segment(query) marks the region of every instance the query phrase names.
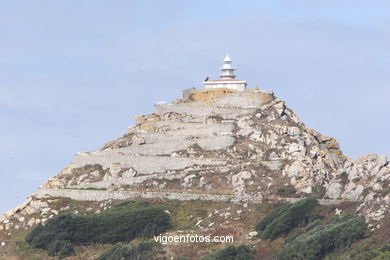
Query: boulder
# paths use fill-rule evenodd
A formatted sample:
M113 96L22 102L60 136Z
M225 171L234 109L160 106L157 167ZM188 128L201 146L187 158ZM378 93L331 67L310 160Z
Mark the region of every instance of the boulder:
M362 194L364 189L365 188L361 185L357 185L353 183L348 183L350 184L346 185L344 193L342 194L342 198L352 200L358 200Z
M340 198L342 190L342 186L339 182L333 181L332 182L331 181L327 187L326 192L325 198L326 197L333 199L337 199Z

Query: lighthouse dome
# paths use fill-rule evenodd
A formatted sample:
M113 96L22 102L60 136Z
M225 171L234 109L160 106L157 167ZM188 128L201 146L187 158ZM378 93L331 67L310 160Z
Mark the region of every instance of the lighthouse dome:
M227 53L225 59L224 57L224 62L229 62L230 64L231 60L231 59Z

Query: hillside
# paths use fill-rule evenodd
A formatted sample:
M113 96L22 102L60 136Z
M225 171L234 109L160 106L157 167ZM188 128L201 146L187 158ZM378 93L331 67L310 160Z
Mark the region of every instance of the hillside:
M389 239L390 165L386 157L373 154L365 155L356 160L352 160L343 154L336 140L306 127L286 104L272 93L253 89L239 91L228 89L183 90L183 97L169 104L157 103L152 114L136 116L136 126L131 126L122 137L104 144L99 150L76 154L74 161L45 183L21 205L3 215L0 221L0 239L3 243L0 255L4 259L48 259L47 251L35 248L23 240L33 227L54 225L52 220L66 214L77 216L98 216L108 210L115 210L118 204L128 201L145 201L145 213L153 206L159 207L170 216L171 226L161 232L172 235L184 232L202 234L226 235L231 234L235 239L234 245L245 245L245 248L229 249L238 251L255 250L254 259L285 259L275 253L279 249L300 248L287 237L296 232L304 232L294 238L304 240L305 230L315 219L317 232L333 231L333 226L342 227L357 224L362 231L352 238L345 236L349 243L337 242L328 247L327 252L310 259L346 257L334 248L348 247L352 255L362 244L377 252L376 257L386 253L386 249L377 249ZM260 234L268 223L258 230L257 223L271 212L277 218L288 218L284 214L307 197L316 198L319 205L313 205L304 214L307 218L295 221L296 217L286 224L289 228L271 239ZM229 245L214 243L209 245L202 243L194 244L162 244L158 257L188 257L193 259ZM112 247L113 241L100 240L96 242L75 243L76 249L70 259L94 259L104 251ZM344 212L362 216L365 221L345 217ZM115 241L129 242L134 238ZM208 259L221 259L210 255ZM338 220L332 220L334 216L340 216ZM363 230L363 223L367 223L367 227Z

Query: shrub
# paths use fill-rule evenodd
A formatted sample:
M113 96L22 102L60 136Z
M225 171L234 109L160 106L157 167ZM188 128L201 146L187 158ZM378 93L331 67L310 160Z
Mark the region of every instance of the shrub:
M371 238L361 243L357 243L346 252L341 255L338 259L360 260L385 259L390 259L390 258L385 258L390 251L390 241L388 241L382 245L378 244L379 243L375 238ZM332 258L328 257L329 259L333 259L334 257Z
M249 247L245 245L241 245L235 246L233 245L217 251L202 257L198 259L201 260L250 260L255 259L255 255L254 251L249 248Z
M373 239L369 239L369 240L362 243L357 244L356 246L350 249L347 255L350 260L370 260L379 255L377 248L377 243L378 242Z
M60 251L55 251L55 248L61 249L59 244L55 243L55 241L71 241L74 227L74 217L67 215L63 215L56 217L49 220L46 226L39 225L32 230L26 237L26 242L30 243L34 247L43 249L50 250L49 255L55 255Z
M289 186L284 186L277 189L276 193L278 194L276 195L284 196L291 195L296 193L296 190L294 186L292 185L287 185Z
M349 182L348 175L346 172L342 172L338 177L340 180L341 178L341 183L344 184L348 183Z
M152 206L143 202L137 203L126 203L118 205L101 213L82 216L61 215L49 220L45 226L39 225L30 232L26 237L26 241L36 248L41 248L47 250L50 255L68 254L72 254L72 245L85 245L93 243L115 243L124 241L128 242L137 237L150 237L165 231L170 227L169 215L160 207Z
M326 192L326 187L323 185L319 183L318 183L314 185L312 192L312 196L314 196L316 198L323 198L325 196Z
M390 251L386 251L388 252L384 252L372 259L373 260L389 260L390 258Z
M120 260L124 259L129 260L155 260L160 259L156 255L161 252L160 247L162 246L153 241L146 241L144 240L138 243L131 243L127 245L116 244L115 246L105 252L95 260Z
M280 250L276 253L276 259L281 260L311 260L322 259L324 255L337 248L342 248L348 246L358 239L362 237L366 228L367 224L362 216L357 216L345 215L341 217L335 217L331 219L325 224L317 223L313 225L308 225L303 232L294 239L289 242Z
M385 252L389 251L390 253L390 240L389 240L385 242L379 249L381 252Z
M260 221L256 224L255 229L259 232L258 236L264 239L270 239L272 240L280 236L288 233L293 228L305 224L311 220L309 214L314 208L319 203L313 198L307 198L297 202L293 204L287 203L280 207L272 211Z

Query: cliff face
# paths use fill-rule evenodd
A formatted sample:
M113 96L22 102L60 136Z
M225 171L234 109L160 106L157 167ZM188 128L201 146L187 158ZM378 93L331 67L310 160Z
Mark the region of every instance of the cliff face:
M305 128L292 111L285 106L284 102L271 95L252 90L244 92L224 93L219 90L208 90L193 93L188 99L177 100L172 104L156 105L154 114L137 117L137 125L128 129L128 133L122 137L106 144L100 150L76 155L76 160L57 176L45 183L43 187L58 188L78 188L141 189L159 191L172 191L189 190L200 193L209 191L232 194L238 197L246 195L257 197L274 194L277 189L289 182L300 192L311 193L314 185L327 183L339 168L342 167L347 158L343 156L336 141L332 138L323 136L312 130Z
M277 98L271 93L250 89L242 92L220 89L213 90L186 91L183 98L175 101L171 104L157 104L153 114L136 117L137 124L129 128L125 135L107 143L100 150L77 154L75 160L57 175L43 184L39 191L20 206L4 215L0 227L7 229L16 225L20 228L28 227L48 219L40 216L31 221L31 214L41 214L43 210L50 212L50 205L42 205L41 197L69 197L79 200L102 200L141 197L163 197L182 200L200 199L209 200L241 201L259 203L265 200L277 199L281 196L290 197L304 197L311 194L328 199L340 199L355 200L362 204L359 209L368 219L378 221L386 214L389 203L390 166L385 156L369 155L354 161L343 155L336 140L305 127L292 110L286 107L285 102Z
M351 200L355 200L359 201L359 205L356 211L359 213L363 213L367 220L375 222L382 220L389 213L390 203L390 166L389 162L385 156L379 156L375 154L367 154L369 155L362 156L354 161L351 160L346 163L337 171L336 176L326 186L326 196L330 198Z

